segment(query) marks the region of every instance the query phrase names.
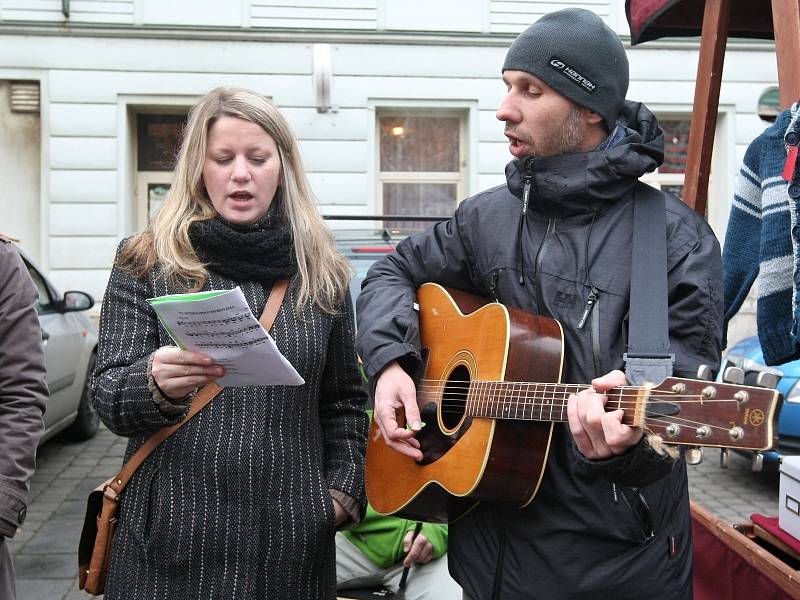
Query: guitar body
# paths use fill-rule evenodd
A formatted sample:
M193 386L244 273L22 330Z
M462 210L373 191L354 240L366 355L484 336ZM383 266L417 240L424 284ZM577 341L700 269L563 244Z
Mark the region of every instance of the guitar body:
M418 387L417 400L425 427L417 434L424 459L419 463L387 446L376 423L371 424L366 455L366 487L369 500L377 512L413 519L444 523L457 519L481 500L503 502L515 507L526 506L536 494L545 468L553 423L472 417L465 414L466 381L560 382L563 352L563 335L558 321L533 315L459 291L446 289L436 284L425 284L418 291L419 314L423 357L426 361L424 379Z

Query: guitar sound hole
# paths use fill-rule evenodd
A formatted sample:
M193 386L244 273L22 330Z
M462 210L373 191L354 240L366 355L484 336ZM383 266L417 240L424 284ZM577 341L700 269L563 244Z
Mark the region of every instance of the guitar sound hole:
M452 371L445 386L441 403L441 416L443 425L445 429L450 430L455 429L459 424L465 412L466 402L470 378L468 369L461 364Z

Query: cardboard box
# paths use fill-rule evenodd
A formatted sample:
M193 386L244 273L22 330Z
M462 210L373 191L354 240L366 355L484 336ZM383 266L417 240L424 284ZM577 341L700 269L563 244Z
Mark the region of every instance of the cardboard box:
M783 459L780 468L779 522L780 528L794 537L800 540L800 456L788 456Z

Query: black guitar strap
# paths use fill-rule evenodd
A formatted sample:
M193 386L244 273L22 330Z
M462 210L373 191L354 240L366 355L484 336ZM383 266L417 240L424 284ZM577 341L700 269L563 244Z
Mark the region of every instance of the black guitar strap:
M623 355L626 377L631 385L642 385L648 382L657 385L672 374L675 357L669 350L666 236L666 214L664 193L646 184L639 182L634 189L633 218L633 239L627 352Z

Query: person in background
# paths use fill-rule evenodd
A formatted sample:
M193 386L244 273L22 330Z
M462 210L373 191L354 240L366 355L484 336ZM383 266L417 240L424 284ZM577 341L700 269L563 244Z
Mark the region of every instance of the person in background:
M25 520L30 479L34 473L36 449L44 430L43 415L48 394L42 335L36 310L38 292L20 256L11 240L0 234L0 599L12 600L16 598L14 568L7 540L12 538Z
M205 95L190 112L169 195L146 229L121 243L102 306L97 362L93 380L94 406L105 424L116 434L130 437L126 461L154 431L183 420L198 388L223 376L223 368L205 355L177 349L146 299L172 293L240 287L254 315L260 315L275 281L289 280L289 287L270 333L285 356L305 380L302 386L259 386L226 388L201 412L159 446L137 472L123 494L106 587L105 600L209 599L329 599L335 597L335 528L358 523L364 511L363 466L367 421L354 348L353 310L348 290L350 270L319 213L302 166L298 144L282 113L259 93L239 88L218 88Z
M396 593L405 568L409 568L404 590L404 600L459 600L462 594L461 589L449 574L447 564L447 526L428 523L424 524L401 518L380 515L368 504L364 518L358 526L349 530L340 532L336 534L337 589L345 595L347 589L381 587Z

